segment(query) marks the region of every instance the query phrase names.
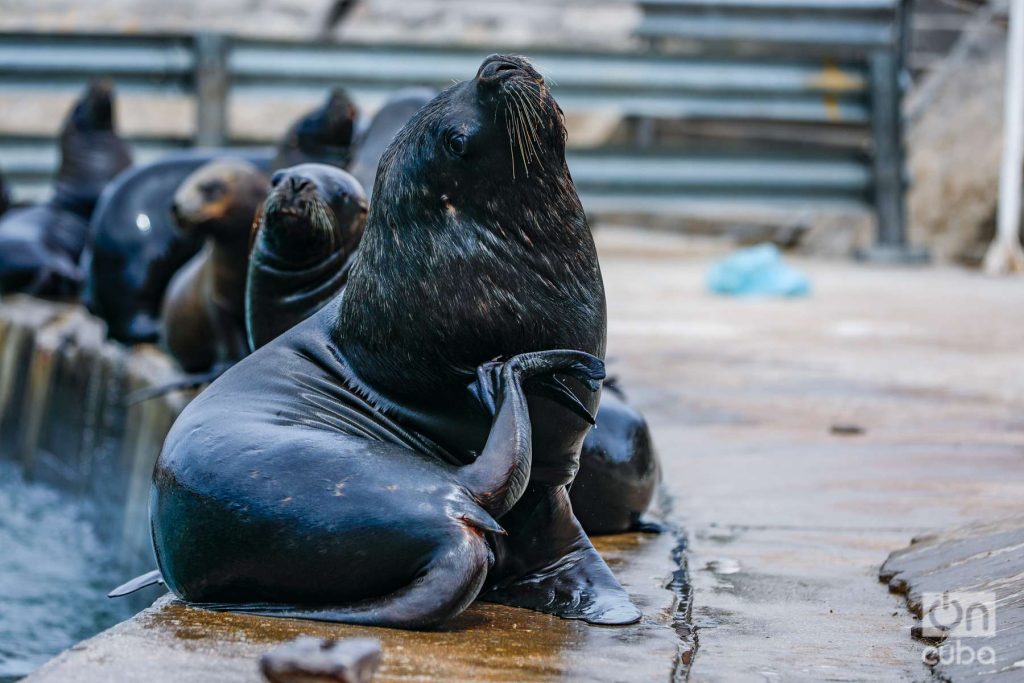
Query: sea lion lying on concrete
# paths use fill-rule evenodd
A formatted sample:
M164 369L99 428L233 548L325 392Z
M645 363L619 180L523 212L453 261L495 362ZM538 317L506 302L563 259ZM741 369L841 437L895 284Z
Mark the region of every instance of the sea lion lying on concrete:
M22 292L42 296L68 298L77 296L83 279L79 264L87 240L90 218L103 188L113 177L131 164L131 155L127 146L115 131L115 111L112 87L107 81L92 82L75 104L64 122L60 138L61 161L56 180L54 196L44 204L9 211L0 218L0 293Z
M198 235L206 241L203 249L176 274L169 285L163 304L161 319L162 343L187 373L198 373L225 367L246 355L248 350L245 334L244 302L250 234L254 216L269 190L269 181L257 167L243 160L224 159L213 161L201 167L188 177L177 191L172 209L180 228L184 233Z
M596 367L581 360L524 384L530 431L530 473L517 465L507 487L523 495L489 495L479 501L504 534L481 517L462 526L462 544L450 544L451 553L409 575L409 548L423 548L423 557L436 558L437 540L415 541L420 531L378 506L380 490L408 482L405 470L390 472L391 461L444 463L461 468L492 452L491 436L501 432L503 448L523 452L525 431L499 427L509 401L518 401L508 366L518 357L568 359L554 348L602 356L605 344L605 300L596 250L565 162L565 131L561 113L541 76L521 57L493 56L485 60L475 78L447 89L414 117L392 143L381 162L365 234L345 292L315 315L232 367L186 408L169 434L155 472L151 516L157 558L169 585L187 600L264 614L415 627L442 623L467 605L487 557L469 534L480 532L494 561L484 579L484 599L603 624L633 623L641 616L573 517L566 487L576 474L580 449L598 402ZM424 472L428 497L416 493L417 508L470 518L462 499ZM352 555L351 538L342 545L323 535L341 510L322 506L325 494L352 508L345 522L363 529L364 556ZM385 584L349 584L351 565L321 560L339 548L361 568L354 580L378 571L394 591L381 598ZM362 486L354 486L338 458L368 459ZM374 540L397 521L386 545Z

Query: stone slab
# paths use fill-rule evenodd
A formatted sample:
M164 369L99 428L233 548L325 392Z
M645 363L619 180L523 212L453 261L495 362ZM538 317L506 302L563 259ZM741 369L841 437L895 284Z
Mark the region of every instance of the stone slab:
M941 680L957 683L964 681L1024 681L1024 515L992 522L972 525L916 539L908 548L892 552L878 574L894 593L904 594L911 610L925 625L937 630L924 633L925 640L940 649L932 659L934 671ZM937 594L947 596L950 613L935 613ZM962 628L943 637L936 632L958 623ZM974 614L974 622L958 621L958 616ZM983 594L989 594L995 601L987 603ZM981 651L987 647L992 656Z

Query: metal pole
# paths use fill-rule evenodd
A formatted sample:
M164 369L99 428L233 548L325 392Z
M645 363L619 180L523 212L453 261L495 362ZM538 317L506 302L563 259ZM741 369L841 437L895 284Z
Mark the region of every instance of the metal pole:
M877 225L876 246L858 254L862 260L900 263L924 263L929 258L926 250L908 245L906 226L904 124L902 110L903 94L909 81L906 56L909 48L909 1L900 2L894 19L894 33L891 45L874 51L869 57L869 70L873 148L873 196Z
M1001 168L997 220L997 234L986 255L984 266L985 272L993 275L1014 272L1024 272L1024 256L1019 239L1022 184L1022 167L1024 163L1024 0L1011 0L1008 39L1004 110L1004 138Z
M879 247L897 250L906 246L905 228L904 224L902 147L899 74L899 62L891 50L878 50L870 56L870 70L874 148L874 178L875 206L878 225L877 243Z
M204 32L194 35L195 71L196 124L195 142L197 146L223 146L227 140L227 112L228 72L227 68L228 40L223 34Z

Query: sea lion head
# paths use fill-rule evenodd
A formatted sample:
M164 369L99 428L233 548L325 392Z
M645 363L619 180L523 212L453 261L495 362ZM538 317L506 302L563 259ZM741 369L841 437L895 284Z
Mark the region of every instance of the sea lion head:
M187 236L212 237L215 241L247 244L254 216L269 190L269 182L264 174L252 164L240 159L225 158L211 161L198 168L185 179L175 193L171 209L175 222L182 233Z
M106 80L92 81L68 113L62 128L60 138L61 160L56 183L57 199L65 207L89 218L102 190L114 177L133 163L128 145L116 134L116 110L112 84Z
M362 187L350 174L336 167L323 164L308 163L277 171L272 178L270 191L255 224L257 232L255 238L262 254L271 257L278 267L300 268L335 253L349 255L356 249L362 236L368 209L368 201Z
M373 194L383 190L386 210L413 194L430 200L417 200L426 213L445 214L470 212L475 220L491 224L506 222L501 215L504 208L492 200L504 197L519 199L538 194L546 205L552 196L571 205L568 210L574 213L579 207L564 158L566 135L562 111L551 95L544 79L525 58L494 54L483 61L475 78L450 87L420 110L398 135L381 158ZM513 219L523 211L513 211Z
M493 55L485 59L474 78L451 86L418 111L395 137L379 163L367 225L340 308L334 334L356 374L382 405L458 402L478 366L494 358L545 349L574 349L604 356L605 302L596 249L565 160L566 132L561 111L542 76L522 57Z
M272 166L277 169L308 162L318 162L343 167L349 163L352 153L352 144L358 116L358 109L344 89L335 87L330 93L325 103L302 117L292 125L281 144Z

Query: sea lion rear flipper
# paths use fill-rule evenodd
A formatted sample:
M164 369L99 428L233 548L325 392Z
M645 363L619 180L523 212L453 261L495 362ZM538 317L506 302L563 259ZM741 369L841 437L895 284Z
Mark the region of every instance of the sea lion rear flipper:
M491 560L491 555L486 543L478 533L467 530L458 542L447 548L438 548L434 558L413 582L389 595L347 606L317 606L262 603L242 604L220 603L193 603L193 606L219 611L237 612L271 617L300 619L419 630L436 628L463 611L477 596L484 582Z
M502 521L509 535L495 538L499 563L493 573L498 577L492 587L481 595L482 600L535 610L569 619L580 619L594 624L621 625L636 623L642 615L592 544L573 514L565 487L547 487L531 485L520 502Z
M107 594L107 598L115 598L125 596L152 585L163 584L164 580L159 570L152 570L129 581L119 586L111 591Z
M592 624L609 625L626 625L639 621L642 615L592 545L587 540L586 545L560 559L556 565L530 574L508 585L495 588L481 596L483 600L542 612L569 619L580 619Z

